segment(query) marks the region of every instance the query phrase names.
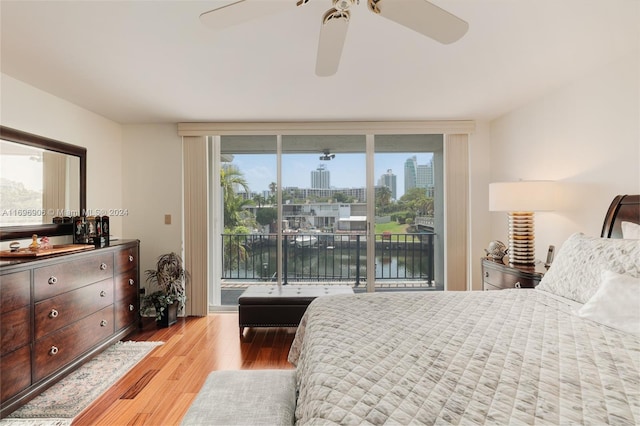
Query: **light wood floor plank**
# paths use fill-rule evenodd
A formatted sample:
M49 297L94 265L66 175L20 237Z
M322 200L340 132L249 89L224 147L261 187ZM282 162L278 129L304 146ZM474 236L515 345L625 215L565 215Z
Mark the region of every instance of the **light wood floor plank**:
M163 329L156 329L153 319L145 319L143 328L126 340L147 341L164 341L163 345L158 347L74 420L73 426L92 425L178 425L199 391L209 373L216 370L251 369L289 369L294 367L287 361L288 352L295 334L295 328L248 329L241 341L239 334L237 313L219 313L200 318L180 318L177 325Z

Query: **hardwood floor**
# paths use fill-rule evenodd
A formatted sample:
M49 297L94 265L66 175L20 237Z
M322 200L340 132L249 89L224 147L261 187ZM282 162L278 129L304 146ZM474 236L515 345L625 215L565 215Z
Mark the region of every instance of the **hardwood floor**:
M216 370L249 369L289 369L294 367L287 361L288 352L295 334L295 328L283 328L247 329L241 342L239 334L237 313L219 313L200 318L179 318L178 324L168 328L157 329L154 320L146 318L141 331L129 336L124 340L149 341L165 341L74 420L73 425L176 425L180 422L210 372Z

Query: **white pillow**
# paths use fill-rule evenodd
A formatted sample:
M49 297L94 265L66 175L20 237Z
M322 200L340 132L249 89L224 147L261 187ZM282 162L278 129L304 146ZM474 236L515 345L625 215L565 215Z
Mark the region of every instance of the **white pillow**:
M607 270L622 274L627 274L636 278L640 277L640 240L616 239L609 239L586 236L579 232L569 237L560 248L554 261L536 289L544 291L582 303L586 303L596 292L601 282L601 272Z
M640 239L640 225L632 222L622 221L621 224L622 234L624 239Z
M605 270L602 274L602 283L594 295L577 312L578 316L592 320L610 327L631 333L640 334L640 279Z

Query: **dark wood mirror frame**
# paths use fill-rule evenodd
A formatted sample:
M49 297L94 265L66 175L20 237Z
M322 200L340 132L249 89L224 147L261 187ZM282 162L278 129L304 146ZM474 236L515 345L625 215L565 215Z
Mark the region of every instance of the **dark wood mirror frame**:
M0 126L0 139L27 145L38 148L79 157L80 161L80 211L86 211L86 148L81 147L51 139L10 128L4 126ZM10 226L0 227L0 241L29 238L34 234L51 236L72 235L72 223L60 224L50 224Z

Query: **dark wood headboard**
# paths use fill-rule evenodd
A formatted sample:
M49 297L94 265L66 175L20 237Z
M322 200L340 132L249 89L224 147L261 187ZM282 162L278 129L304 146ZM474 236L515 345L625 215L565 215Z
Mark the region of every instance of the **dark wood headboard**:
M621 222L624 221L640 224L640 195L617 195L614 199L609 207L606 215L601 233L601 237L608 238L622 238Z

